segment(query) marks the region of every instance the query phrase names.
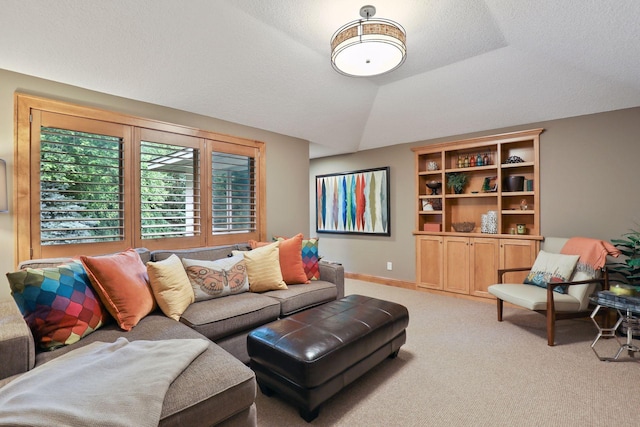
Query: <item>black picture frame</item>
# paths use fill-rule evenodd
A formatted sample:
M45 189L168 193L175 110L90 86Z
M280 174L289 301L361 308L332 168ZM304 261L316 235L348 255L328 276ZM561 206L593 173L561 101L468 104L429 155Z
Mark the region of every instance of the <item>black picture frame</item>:
M384 167L321 175L316 175L316 233L352 234L390 236L390 167Z

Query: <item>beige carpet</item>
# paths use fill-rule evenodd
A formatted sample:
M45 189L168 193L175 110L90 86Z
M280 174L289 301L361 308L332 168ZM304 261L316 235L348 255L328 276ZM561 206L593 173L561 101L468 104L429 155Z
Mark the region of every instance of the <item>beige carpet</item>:
M557 325L557 346L546 346L545 318L539 314L505 306L505 322L497 323L495 304L472 301L346 279L346 293L367 295L396 302L407 306L410 314L407 343L401 348L398 358L388 359L329 400L321 407L319 417L309 425L299 417L297 409L276 396L269 398L259 392L257 397L258 425L262 427L305 426L603 426L637 424L640 410L640 363L628 358L618 362L600 362L589 347L597 332L590 319L560 321ZM610 355L615 353L614 340L600 341L598 349Z

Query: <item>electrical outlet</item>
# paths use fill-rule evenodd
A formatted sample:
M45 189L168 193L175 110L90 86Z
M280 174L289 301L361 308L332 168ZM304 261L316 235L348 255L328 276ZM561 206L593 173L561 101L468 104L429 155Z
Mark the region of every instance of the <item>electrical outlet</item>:
M391 271L392 269L392 262L387 262L387 270Z

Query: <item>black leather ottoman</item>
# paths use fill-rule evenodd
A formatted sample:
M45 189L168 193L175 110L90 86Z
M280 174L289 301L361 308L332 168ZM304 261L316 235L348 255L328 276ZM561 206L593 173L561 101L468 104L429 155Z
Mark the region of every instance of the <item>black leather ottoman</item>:
M268 396L275 391L294 403L300 408L300 415L308 422L316 418L322 403L386 358L397 356L399 350L406 340L405 329L408 325L409 317L407 309L399 304L359 295L351 295L342 299L319 306L276 321L254 330L248 336L248 353L251 359L250 366L254 370L261 391Z

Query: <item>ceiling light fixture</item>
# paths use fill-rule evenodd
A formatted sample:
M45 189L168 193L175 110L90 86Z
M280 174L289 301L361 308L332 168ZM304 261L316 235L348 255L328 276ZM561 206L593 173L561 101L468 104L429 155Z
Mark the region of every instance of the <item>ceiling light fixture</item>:
M395 70L406 60L406 32L402 26L393 21L382 19L372 19L376 11L375 6L367 5L360 8L360 14L364 19L351 22L338 29L331 38L331 60L333 68L342 74L349 76L367 77L383 74Z

